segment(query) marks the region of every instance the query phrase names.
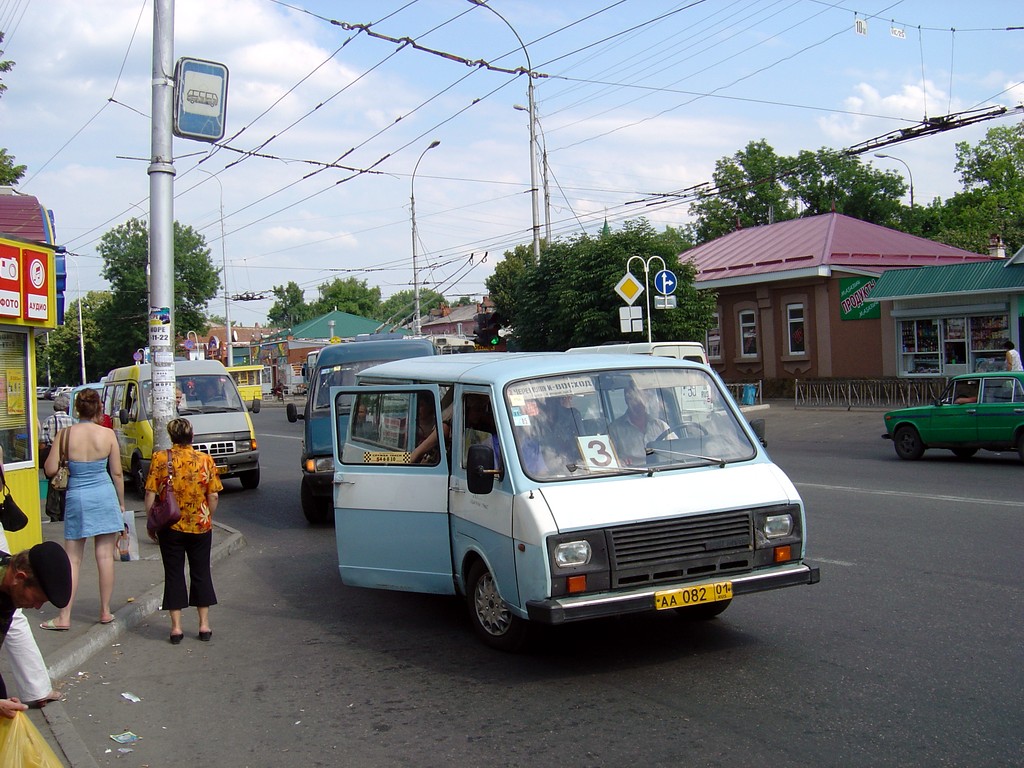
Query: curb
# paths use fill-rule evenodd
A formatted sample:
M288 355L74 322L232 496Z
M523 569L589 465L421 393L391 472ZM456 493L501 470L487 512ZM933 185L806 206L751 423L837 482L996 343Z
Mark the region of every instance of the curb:
M159 610L162 599L163 584L154 587L132 603L123 607L114 614L115 619L111 624L93 626L83 638L73 643L47 670L52 680L70 676L73 670L115 639ZM98 765L75 728L62 702L56 701L49 704L41 710L53 736L71 768L98 768ZM216 563L244 547L248 544L240 531L224 524L214 521L213 525L227 534L227 539L215 546L211 554L211 563Z

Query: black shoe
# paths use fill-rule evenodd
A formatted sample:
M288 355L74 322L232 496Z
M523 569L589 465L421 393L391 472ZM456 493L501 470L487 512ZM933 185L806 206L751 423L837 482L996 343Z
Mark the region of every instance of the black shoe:
M212 630L208 631L200 631L198 634L198 639L205 642L210 641L212 636Z
M169 638L169 642L173 645L177 645L181 643L183 638L182 632L177 634L170 634Z

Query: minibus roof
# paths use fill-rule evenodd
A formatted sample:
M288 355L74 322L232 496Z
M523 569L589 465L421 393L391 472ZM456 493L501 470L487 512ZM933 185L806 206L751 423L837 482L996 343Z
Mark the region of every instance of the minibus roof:
M502 386L508 382L530 377L564 374L578 371L665 368L706 368L699 364L673 358L652 357L639 355L575 354L569 356L559 352L540 353L474 353L470 355L445 355L398 360L371 367L358 374L360 384L378 383L423 382L484 384Z

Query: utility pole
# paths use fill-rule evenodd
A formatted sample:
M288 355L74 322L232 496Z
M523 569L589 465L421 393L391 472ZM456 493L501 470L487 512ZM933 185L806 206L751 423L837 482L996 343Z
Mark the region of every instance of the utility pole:
M166 428L174 413L175 394L174 337L174 318L173 185L174 175L172 126L174 73L173 50L174 0L154 0L151 142L152 154L148 171L150 182L150 219L149 238L150 272L148 325L153 399L153 437L155 450L170 448L170 441Z

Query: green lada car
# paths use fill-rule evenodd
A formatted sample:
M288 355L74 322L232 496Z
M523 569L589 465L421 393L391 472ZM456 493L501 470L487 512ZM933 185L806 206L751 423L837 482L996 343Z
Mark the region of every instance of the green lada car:
M949 449L960 459L970 458L980 449L995 451L1015 450L1024 462L1024 372L996 372L960 375L952 378L939 398L931 405L906 408L888 412L884 416L886 431L883 438L892 440L897 454L901 459L914 460L921 458L925 450L933 448Z

